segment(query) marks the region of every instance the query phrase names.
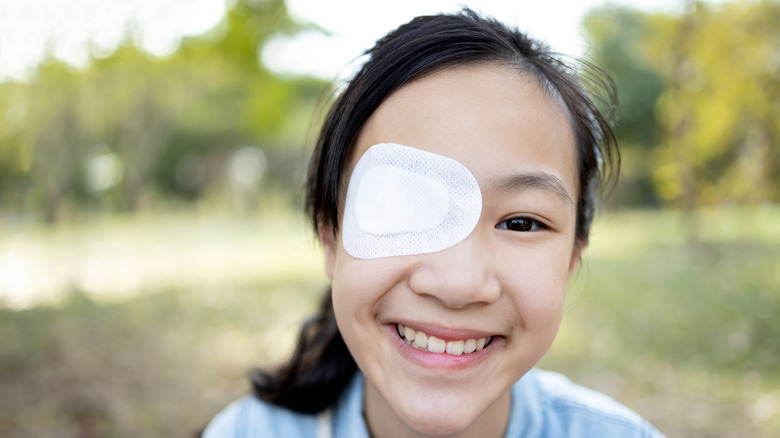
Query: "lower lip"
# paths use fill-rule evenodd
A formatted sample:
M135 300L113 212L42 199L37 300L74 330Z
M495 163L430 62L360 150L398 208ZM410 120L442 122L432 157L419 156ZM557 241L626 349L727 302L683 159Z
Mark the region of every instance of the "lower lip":
M413 363L422 367L440 370L446 370L457 371L476 366L485 360L496 349L502 338L494 336L489 345L480 350L460 355L453 355L445 353L435 353L425 350L418 349L409 344L397 334L396 324L387 324L385 327L392 339L394 344L404 358Z

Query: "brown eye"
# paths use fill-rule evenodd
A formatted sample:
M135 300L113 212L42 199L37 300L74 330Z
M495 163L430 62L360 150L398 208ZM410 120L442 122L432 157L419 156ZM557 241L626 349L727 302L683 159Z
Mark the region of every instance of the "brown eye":
M503 221L496 225L496 228L505 229L512 231L525 232L537 231L546 229L545 225L538 221L533 219L522 217L515 217Z

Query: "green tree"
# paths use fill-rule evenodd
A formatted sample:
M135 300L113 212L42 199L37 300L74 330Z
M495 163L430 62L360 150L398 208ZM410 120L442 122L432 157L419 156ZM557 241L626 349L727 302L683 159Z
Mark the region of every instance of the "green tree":
M318 79L285 77L274 74L259 61L263 47L270 37L280 33L295 33L304 27L290 19L284 1L274 0L262 2L239 2L227 15L223 25L208 34L185 40L178 51L164 62L170 71L176 71L184 89L198 91L181 98L188 103L181 108L178 128L158 167L158 179L162 186L170 190L196 195L214 174L213 167L226 160L226 155L246 145L255 145L272 152L268 155L274 161L269 168L269 175L276 185L290 192L297 192L300 185L301 150L307 140L305 134L314 106L325 83ZM180 181L181 170L199 162L203 164L194 167L208 168L204 181Z
M6 204L13 205L19 210L21 209L22 198L19 194L24 191L22 187L28 182L27 176L30 170L32 158L29 153L29 148L24 146L26 114L29 110L29 101L26 94L26 88L21 84L14 82L0 83L0 205Z
M691 211L704 206L714 206L731 203L757 203L780 200L780 181L777 177L780 166L780 29L780 3L772 1L726 3L720 6L692 2L683 17L656 17L656 31L649 37L653 48L651 53L668 86L658 103L658 115L665 132L665 138L655 157L655 177L660 195L666 200Z
M583 23L592 45L589 56L612 77L617 88L619 103L614 131L620 144L623 161L621 184L616 195L616 201L622 204L637 205L657 204L659 200L655 190L649 156L661 139L661 130L655 115L655 109L658 99L665 89L663 79L647 55L648 37L653 30L651 16L627 7L609 5L590 10Z
M160 187L168 194L196 197L209 185L220 183L232 152L248 145L277 149L270 167L282 186L292 184L297 189L300 181L278 171L291 168L287 164L300 161L306 123L324 82L315 79L282 77L272 73L258 60L265 42L278 33L291 34L303 28L290 18L283 0L238 0L227 13L222 23L203 35L186 38L170 57L155 57L136 47L128 31L128 39L110 56L93 59L83 70L76 70L60 62L48 61L42 64L28 83L0 83L0 130L0 188L17 187L29 180L31 188L26 200L44 208L48 220L57 220L62 203L68 200L80 203L109 195L120 201L117 205L130 211L140 208L145 194ZM120 157L124 171L119 186L98 193L88 192L87 164L95 149Z
M31 158L31 169L35 197L39 199L47 222L54 222L59 218L62 205L70 189L77 179L85 136L81 123L82 115L79 111L79 96L82 84L79 75L70 67L60 62L48 61L38 69L35 80L36 86L29 88L24 100L19 103L25 107L25 122L21 137L21 147L27 150Z
M154 167L170 139L176 126L177 112L176 100L178 96L175 84L167 73L162 61L158 60L126 43L110 57L95 61L84 74L88 87L85 97L89 104L85 111L89 112L90 127L93 137L109 145L122 159L125 171L121 183L120 190L124 208L130 212L139 208L139 201L144 189L152 179Z

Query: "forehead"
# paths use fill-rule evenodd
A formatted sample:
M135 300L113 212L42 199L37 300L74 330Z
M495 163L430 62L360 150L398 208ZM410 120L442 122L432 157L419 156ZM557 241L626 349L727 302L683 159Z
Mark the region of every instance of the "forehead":
M516 173L541 171L553 174L563 181L572 195L577 197L576 152L574 137L567 113L552 99L535 79L513 67L496 65L458 67L444 70L408 83L387 98L369 118L360 133L351 156L349 170L370 145L386 142L395 142L453 158L461 162L475 175L481 186Z

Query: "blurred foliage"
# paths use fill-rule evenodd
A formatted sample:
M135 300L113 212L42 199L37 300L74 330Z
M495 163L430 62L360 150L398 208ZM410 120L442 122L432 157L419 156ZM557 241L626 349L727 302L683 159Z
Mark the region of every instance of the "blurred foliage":
M687 208L730 202L761 202L780 199L780 91L780 3L763 1L727 4L720 10L714 10L698 5L677 24L658 18L659 29L675 29L676 32L659 33L653 43L669 87L660 100L658 108L661 124L669 134L658 153L656 177L661 195L668 199L680 201ZM663 47L677 47L678 53L668 53Z
M282 179L265 181L295 194L301 186L301 157L314 107L325 84L319 79L283 77L273 74L258 61L264 42L274 35L299 31L303 27L290 19L283 0L244 0L235 2L220 25L203 35L184 39L178 49L168 57L158 58L141 51L128 40L107 57L93 58L86 68L78 70L52 58L42 63L28 83L7 82L0 84L0 208L22 211L43 211L43 219L53 223L69 203L78 208L102 207L111 210L137 211L150 192L186 199L198 199L207 189L221 186L234 189L226 164L234 152L249 145L262 151L277 150L270 167L291 170L293 175L268 174Z
M624 184L620 196L623 203L642 204L662 203L694 210L701 207L734 204L754 204L780 201L780 38L780 1L738 1L716 4L688 1L685 13L679 16L659 13L645 13L623 7L609 6L591 11L584 22L593 43L592 56L615 78L621 102L616 130L625 158Z
M618 123L613 127L621 149L623 166L617 201L624 205L657 205L660 201L656 193L652 178L652 170L646 158L658 144L661 134L655 115L654 106L664 89L663 79L643 55L647 37L651 30L644 15L634 10L615 7L605 7L591 12L585 19L584 24L592 41L592 54L598 65L610 74L615 82L619 98Z
M281 33L291 35L305 27L290 18L283 0L243 0L234 2L221 23L201 36L185 38L173 54L160 58L141 51L129 39L108 56L95 57L80 71L52 58L42 63L28 82L0 82L0 210L52 221L81 210L133 211L166 203L195 203L216 194L249 211L258 207L257 199L270 190L280 191L292 199L299 195L314 109L326 84L320 79L283 76L273 73L258 60L265 42ZM780 34L780 1L762 0L709 4L689 0L684 14L649 13L615 5L592 9L583 22L592 44L591 56L616 80L620 102L616 131L624 157L623 178L613 203L622 206L677 206L691 211L708 206L780 201ZM256 149L257 163L237 163L238 157L254 157L251 153L236 154L247 147Z

